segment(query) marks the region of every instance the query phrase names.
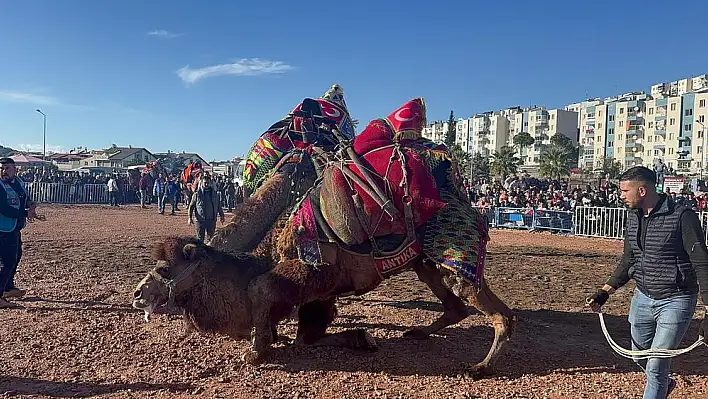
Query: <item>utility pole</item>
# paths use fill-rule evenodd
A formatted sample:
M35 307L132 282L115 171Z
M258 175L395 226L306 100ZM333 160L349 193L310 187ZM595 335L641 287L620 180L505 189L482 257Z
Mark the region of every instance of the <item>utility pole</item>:
M43 174L46 169L46 121L47 119L46 114L43 113L40 109L36 109L36 112L40 113L43 117L43 168L42 166Z

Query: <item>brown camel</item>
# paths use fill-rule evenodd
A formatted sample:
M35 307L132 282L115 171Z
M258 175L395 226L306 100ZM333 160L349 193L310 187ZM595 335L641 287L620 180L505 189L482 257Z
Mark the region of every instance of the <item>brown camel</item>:
M354 252L337 243L319 242L322 258L322 264L312 265L299 261L297 247L297 229L289 219L274 241L271 229L293 199L291 187L304 188L294 182L304 182L305 186L314 180L314 168L304 166L303 158L297 169L301 175L279 170L250 198L236 209L232 224L219 232L212 242L213 248L188 242L181 249L172 239L161 245L171 248L157 255L158 264L136 288L134 306L149 312L170 299L170 280L175 304L183 309L189 325L206 332L220 332L236 338L242 338L249 326L254 327L252 347L244 355L244 360L253 363L261 361L276 338L275 325L298 308L298 343L372 349L376 347L372 337L362 329L333 334L325 334L336 313L335 298L350 293L360 295L375 289L385 277L377 270L371 255ZM488 372L504 343L510 338L516 322L513 313L489 288L483 280L476 287L467 279L429 260L423 254L412 259L395 273L411 268L441 301L444 308L443 314L432 324L411 329L405 333L406 337L422 339L443 328L459 322L469 315L464 299L491 319L495 330L494 341L486 357L468 370L473 377ZM230 309L231 316L204 310L215 306L208 304L218 298L220 305L216 309ZM205 274L227 277L223 283L214 283L214 278L206 279ZM256 252L251 254L225 255L229 250ZM470 209L470 217L481 217ZM416 238L421 241L421 232L418 228ZM238 277L227 273L241 273ZM215 317L223 321L216 324Z

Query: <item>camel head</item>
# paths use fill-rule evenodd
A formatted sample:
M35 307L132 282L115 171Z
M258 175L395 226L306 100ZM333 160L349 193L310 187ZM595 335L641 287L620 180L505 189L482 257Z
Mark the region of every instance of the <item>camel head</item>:
M176 296L190 289L198 280L202 273L203 267L209 259L206 246L193 238L171 237L158 242L153 248L152 257L156 264L138 284L135 289L132 306L137 309L145 311L145 321L149 321L149 317L155 309L168 303Z

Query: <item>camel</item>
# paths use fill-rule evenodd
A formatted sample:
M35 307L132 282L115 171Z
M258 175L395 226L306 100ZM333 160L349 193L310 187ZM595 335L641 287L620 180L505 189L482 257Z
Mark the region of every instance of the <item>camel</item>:
M363 349L375 349L375 343L368 333L356 330L326 335L326 330L336 314L335 300L339 296L350 294L361 295L374 289L386 278L411 268L442 302L445 312L429 326L416 327L403 334L408 338L423 339L445 327L460 322L468 316L467 301L491 319L495 332L493 344L485 358L468 369L471 376L478 376L489 372L505 342L510 339L517 322L515 314L488 288L480 269L475 280L437 261L427 253L421 252L427 226L419 220L414 229L407 216L403 234L395 234L395 224L388 226L390 234L376 236L371 240L348 245L339 240L316 239L319 258L316 262L303 262L302 225L294 214L273 232L273 228L283 213L306 188L311 199L314 188L336 196L337 186L327 192L327 176L332 181L341 168L326 167L324 177L317 177L315 162L310 156L301 156L277 170L256 193L237 209L230 225L218 232L208 247L175 248L167 256L157 257L158 265L136 286L134 307L150 312L173 297L198 330L209 331L210 315L203 320L196 316L199 306L190 305L191 293L210 280L189 277L218 270L210 254L230 249L242 252L228 259L235 270L250 271L253 264L268 265L258 269L259 273L248 274L250 280L233 283L233 289L239 291L238 309L249 309L240 313L240 320L254 328L251 347L242 358L249 363L261 362L278 335L274 333L275 326L295 308L298 312L298 330L296 343L345 346ZM479 267L483 267L488 236L486 220L466 205L464 195L444 181L436 180L436 189L447 203L459 205L452 208L479 230L479 241L473 244ZM439 163L436 171L448 176L457 174L455 161ZM344 229L335 222L328 234L340 235ZM357 223L350 219L345 234L357 230ZM413 183L426 177L419 173L408 176ZM358 229L369 231L366 220L362 220ZM401 151L403 158L412 161L411 152ZM397 126L394 133L406 132L405 126ZM410 208L399 202L399 206L409 215ZM407 150L406 145L398 142L395 148ZM376 257L372 253L373 247L380 247ZM329 202L325 201L319 206L326 208ZM402 115L400 109L390 115ZM392 247L400 250L387 253ZM358 191L365 188L357 184ZM229 333L225 327L219 331ZM398 118L409 121L415 118Z

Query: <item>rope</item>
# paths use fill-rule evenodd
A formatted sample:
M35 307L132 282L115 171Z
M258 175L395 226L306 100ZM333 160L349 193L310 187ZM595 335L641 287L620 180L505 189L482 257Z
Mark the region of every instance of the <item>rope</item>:
M611 338L607 329L602 312L598 312L599 317L602 330L610 346L615 352L624 357L635 360L643 360L651 358L671 358L685 354L706 343L704 337L700 337L695 343L690 346L683 349L675 349L653 348L642 350L632 350L624 349Z

